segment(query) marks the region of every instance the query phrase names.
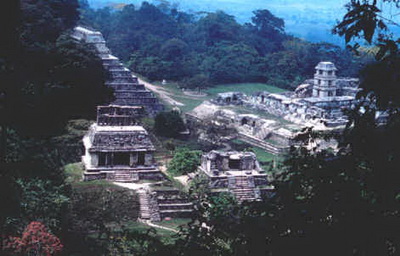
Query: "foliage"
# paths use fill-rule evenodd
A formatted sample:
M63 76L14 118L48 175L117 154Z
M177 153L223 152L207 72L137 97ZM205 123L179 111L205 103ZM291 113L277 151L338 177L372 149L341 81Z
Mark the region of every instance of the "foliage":
M202 89L206 88L210 86L210 82L208 77L207 76L202 74L199 74L189 78L184 78L180 84L180 87L185 88L193 89L194 88Z
M157 236L157 232L154 228L150 228L145 232L140 232L133 230L126 229L121 232L115 232L112 237L108 245L108 250L110 255L162 255L173 255L171 248L164 244L162 242Z
M179 150L177 150L168 166L168 172L176 176L182 175L190 173L195 172L200 163L200 158L201 152L199 151L191 151L185 148Z
M154 130L157 135L165 137L169 137L174 138L178 137L180 132L182 132L185 128L183 121L178 112L174 111L169 111L171 112L161 112L155 117Z
M221 83L256 82L268 83L283 88L295 86L314 72L314 66L320 61L332 60L338 67L342 67L343 75L354 75L359 68L357 64L364 63L363 59L354 60L349 52L331 44L313 44L290 36L285 33L284 21L280 18L276 17L268 10L255 10L250 23L239 24L234 17L222 11L193 14L182 12L174 6L164 2L157 6L143 1L141 6L126 5L122 10L113 10L109 8L93 10L86 5L82 5L81 9L84 23L98 29L103 32L110 47L117 56L127 61L132 70L152 80L161 80L165 79L178 81L185 88L202 88ZM294 47L287 46L296 42Z
M37 136L48 136L61 131L66 121L72 117L87 117L94 116L94 107L109 98L111 92L103 86L105 78L100 60L95 54L94 50L87 46L75 43L68 35L68 30L74 26L78 18L77 1L64 1L60 0L48 1L37 1L23 0L16 10L9 10L11 15L15 15L16 22L9 25L10 37L9 41L3 42L9 49L0 55L0 78L5 82L1 84L0 90L5 96L2 103L5 112L1 122L12 127L22 134ZM75 104L70 104L73 100Z
M234 250L232 246L234 242L234 237L239 233L234 233L231 228L236 227L242 213L233 196L228 193L221 193L217 195L211 195L209 188L209 182L205 177L200 175L195 177L191 184L190 193L195 210L191 221L188 225L187 229L181 231L180 238L175 245L178 250L177 255L234 255Z
M344 37L349 48L359 54L361 49L359 42L364 39L370 47L372 43L377 50L371 51L377 62L371 64L361 72L361 87L365 89L361 96L368 97L377 104L378 108L382 109L389 108L397 108L399 96L398 79L399 51L399 38L395 37L390 28L394 26L400 26L390 17L386 17L382 12L382 8L391 8L398 9L400 2L396 0L380 1L359 1L351 0L347 5L347 12L342 21L335 26L334 32ZM385 84L381 82L382 77L385 77Z
M122 226L129 220L131 221L137 219L138 209L138 203L136 195L132 192L124 189L119 189L111 186L97 186L93 184L88 184L83 186L75 186L71 195L71 211L69 215L69 221L70 229L74 232L82 234L95 231L98 235L99 239L104 234L109 234L114 229L109 226L113 224L120 228Z
M45 226L40 222L31 222L25 229L23 233L21 238L17 237L10 237L6 243L5 249L11 253L10 255L41 255L46 256L57 255L63 250L63 246L58 238L52 234L48 232Z
M66 232L64 224L67 206L69 201L67 188L64 184L64 178L61 168L65 155L61 157L65 145L72 142L78 135L70 130L72 136L50 138L65 131L63 126L71 117L87 117L94 116L96 105L108 98L110 91L104 87L104 76L102 64L92 48L77 44L68 37L69 30L73 28L78 20L77 0L63 0L41 1L21 0L23 1L1 1L1 14L0 78L2 82L0 86L0 121L1 129L0 152L1 202L7 206L0 209L0 239L17 232L30 221L42 221L54 231L61 233ZM82 127L78 125L70 129Z
M32 221L40 221L50 228L54 231L59 231L62 226L61 220L64 219L69 200L66 194L65 188L59 186L55 186L49 181L33 179L28 181L18 180L17 182L20 187L21 192L20 205L20 212L21 224L28 223Z

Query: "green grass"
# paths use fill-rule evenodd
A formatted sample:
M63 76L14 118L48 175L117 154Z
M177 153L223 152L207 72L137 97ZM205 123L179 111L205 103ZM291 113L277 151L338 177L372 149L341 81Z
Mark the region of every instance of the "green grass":
M64 171L66 178L66 183L68 183L72 185L76 188L105 187L114 187L114 188L118 187L118 186L109 181L103 180L83 181L83 175L84 171L82 163L72 163L64 166Z
M276 93L285 92L286 90L273 86L261 83L239 83L237 84L227 84L217 85L212 87L205 90L209 95L215 96L219 93L233 91L245 93L245 94L250 95L256 92L261 91L267 91L271 93Z
M262 149L257 147L252 147L252 148L254 152L257 156L257 159L261 162L266 162L275 160L278 157L274 155L270 153L269 153Z
M283 161L283 157L274 155L258 147L253 146L242 141L237 139L230 141L231 146L236 150L240 151L248 149L250 149L256 154L257 158L261 165L265 166L268 162L276 161L279 162Z
M170 82L162 86L160 82L154 82L154 84L159 85L172 94L171 97L176 100L186 105L179 107L181 111L185 113L190 111L201 104L203 101L212 99L216 97L218 93L228 92L232 91L246 93L244 94L250 95L256 92L263 91L267 91L272 93L276 93L285 92L285 90L277 87L261 83L246 83L228 84L224 84L216 85L212 87L205 89L204 92L207 93L207 96L201 97L192 97L184 94L182 90L179 88L177 83ZM167 104L167 110L169 107Z
M177 230L179 230L179 229L181 226L186 227L187 225L191 220L192 219L175 218L177 219L172 219L167 221L167 220L162 221L156 224L158 224L158 225L170 228Z
M185 95L184 97L180 96L173 96L172 98L184 104L184 106L179 106L179 109L184 113L188 112L192 110L201 104L203 101L211 99L213 97L204 97L196 99L189 98L187 97L190 97Z
M76 183L82 181L83 173L84 172L82 163L72 163L64 166L64 172L66 176L66 182L69 183Z
M134 230L138 232L145 233L150 229L155 229L157 233L156 236L160 238L165 243L172 243L176 238L177 240L176 234L175 232L155 227L151 227L143 223L137 222L128 222L127 225L128 229ZM155 224L166 227L172 228L178 230L180 225L185 225L191 220L187 219L176 219L169 221L164 221L155 223Z

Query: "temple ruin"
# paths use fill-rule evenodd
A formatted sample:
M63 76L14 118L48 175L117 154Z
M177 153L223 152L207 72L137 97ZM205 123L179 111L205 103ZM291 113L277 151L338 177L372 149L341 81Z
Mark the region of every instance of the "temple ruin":
M186 196L180 193L180 191L171 187L167 189L160 189L155 185L161 185L165 187L165 182L169 182L159 169L154 158L155 149L146 130L138 124L137 119L145 115L143 107L135 106L126 106L111 105L107 106L98 106L97 111L97 122L92 125L87 135L82 139L85 147L85 155L81 157L85 168L84 177L84 181L99 180L103 179L115 182L131 183L146 180L147 185L138 190L140 209L140 219L146 221L159 221L167 217L174 217L185 218L189 217L193 210L193 205Z
M115 98L113 105L128 106L143 106L148 114L153 115L153 116L164 109L152 92L146 89L144 85L139 83L138 78L132 74L130 70L125 67L118 58L112 55L101 33L100 32L91 30L79 26L74 29L72 36L75 40L81 41L93 45L102 61L103 65L109 76L109 80L105 84L113 89Z
M239 152L233 151L229 152L211 151L211 152L204 154L201 159L201 165L198 170L207 177L212 192L215 193L227 192L232 193L239 202L258 200L262 198L262 196L272 191L273 187L269 185L268 176L260 166L253 152Z
M359 80L354 78L338 78L336 74L337 70L334 64L330 62L320 62L316 67L316 72L313 79L306 80L303 84L298 86L294 92L270 93L266 91L258 92L250 96L237 92L220 93L215 99L205 102L186 114L187 123L193 134L197 135L200 141L220 145L232 139L239 139L251 145L259 147L270 153L277 155L287 152L297 134L305 127L314 127L314 130L325 131L342 130L348 121L344 110L353 108L357 102L356 95L359 90ZM336 142L332 141L325 142L321 141L321 147L336 147ZM224 130L231 131L229 135L225 134Z
M335 127L344 126L347 122L347 118L342 110L354 108L357 102L356 95L359 91L359 80L355 78L338 78L336 75L337 69L332 62L321 62L315 67L316 71L313 79L306 80L303 84L299 85L294 92L289 92L277 94L265 92L259 93L248 100L248 105L281 117L291 122L300 124L319 125L327 127Z
M163 174L158 170L153 156L155 149L146 130L141 126L137 125L134 116L141 114L141 108L125 106L124 107L114 106L99 106L98 111L97 122L92 125L87 135L82 139L85 147L85 154L82 158L85 167L84 180L90 180L103 179L122 182L133 182L145 179L148 180L159 180L163 179Z
M186 117L187 125L193 134L202 142L219 146L233 139L239 139L254 146L261 148L270 153L277 155L287 152L297 131L302 128L296 125L283 124L277 120L269 119L253 114L239 114L233 110L224 108L225 105L217 105L206 101L190 112L186 113Z

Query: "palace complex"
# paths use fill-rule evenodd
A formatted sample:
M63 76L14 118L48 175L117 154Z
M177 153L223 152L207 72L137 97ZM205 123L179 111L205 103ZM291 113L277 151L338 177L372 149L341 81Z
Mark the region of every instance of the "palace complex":
M287 152L297 133L305 127L314 127L315 130L326 131L340 130L347 124L347 118L343 110L353 108L357 102L356 98L359 82L357 78L337 78L337 70L334 64L330 62L320 62L316 67L316 71L313 79L309 79L299 86L293 92L271 93L265 91L249 95L238 92L231 92L221 93L213 100L204 102L186 115L187 122L193 133L198 135L199 139L214 144L221 144L236 138L255 146L262 148L268 152L277 155ZM335 147L335 141L326 142L321 141L321 147ZM229 134L224 133L223 130L230 130ZM217 135L209 132L219 131Z

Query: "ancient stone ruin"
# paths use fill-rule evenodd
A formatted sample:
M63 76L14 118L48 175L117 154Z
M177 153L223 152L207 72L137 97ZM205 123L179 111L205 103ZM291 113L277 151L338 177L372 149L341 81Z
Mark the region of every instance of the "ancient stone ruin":
M193 204L188 199L186 195L182 194L179 190L175 189L164 190L155 188L151 188L147 187L139 190L140 212L140 219L142 220L159 221L163 219L168 217L173 218L190 218L193 211Z
M240 92L226 92L224 93L219 93L215 99L211 100L212 103L219 105L241 105L243 104L243 100L244 94Z
M85 181L104 179L109 181L129 183L146 180L149 183L138 190L140 207L140 219L147 221L159 221L167 217L189 217L193 209L193 204L187 200L187 196L181 194L179 190L171 188L166 189L160 189L154 188L150 185L159 185L167 180L156 164L154 157L155 148L151 141L147 132L144 128L137 123L137 119L145 114L143 107L135 106L123 106L111 105L97 107L97 122L92 125L87 135L82 139L85 147L85 155L81 158L85 168L84 177Z
M324 131L341 130L347 123L347 118L343 110L353 108L357 102L356 95L359 90L358 85L358 79L352 78L338 78L336 74L337 70L334 64L330 62L320 62L316 67L316 72L313 79L307 80L294 91L281 93L258 92L250 96L236 92L221 93L213 100L204 102L186 115L187 123L193 134L197 135L199 140L219 146L232 139L239 139L247 143L261 148L270 153L277 155L287 152L297 134L305 127L313 126L315 130ZM332 141L326 142L321 141L321 147L336 147L336 142Z
M100 115L102 122L93 124L88 133L83 140L85 148L85 154L82 158L85 168L84 179L88 180L103 179L121 182L133 182L145 179L148 180L162 180L163 176L156 166L153 155L155 150L147 132L142 126L132 125L132 121L128 121L128 125L113 125L119 121L119 116L115 116L116 122L112 117L108 117L107 123ZM103 112L105 108L101 107L98 112ZM116 107L110 107L112 110Z
M306 80L303 84L298 86L294 92L279 93L281 94L264 92L251 97L248 104L257 109L266 111L270 113L281 117L289 121L300 124L307 123L311 125L322 125L326 127L335 127L344 126L347 122L347 118L342 110L353 108L357 102L356 95L359 90L358 86L360 82L355 78L338 78L336 75L337 70L335 66L332 62L320 62L316 67L316 72L313 79Z
M207 101L186 114L187 125L193 134L197 136L200 141L206 143L220 146L233 139L239 139L257 147L261 148L270 153L277 155L287 152L296 133L296 129L289 125L283 125L276 120L267 119L254 114L239 114L232 110L224 108L225 105L216 105Z
M102 61L103 65L108 72L109 80L105 82L107 86L113 88L115 99L112 103L113 105L134 106L143 106L148 114L153 115L163 110L163 105L159 103L158 99L154 96L152 92L146 89L144 85L139 83L137 77L133 76L130 70L125 67L118 58L112 55L101 33L100 32L91 30L79 26L74 29L72 36L75 39L93 45Z
M228 192L233 194L240 203L247 200L258 200L268 193L273 190L273 186L269 186L268 179L268 175L261 168L254 153L250 152L238 152L234 151L228 152L212 151L203 155L201 161L201 165L198 170L207 177L211 189L213 193Z

